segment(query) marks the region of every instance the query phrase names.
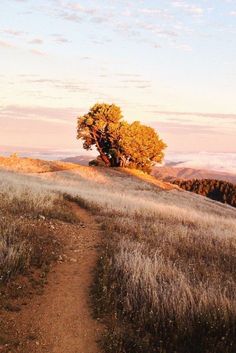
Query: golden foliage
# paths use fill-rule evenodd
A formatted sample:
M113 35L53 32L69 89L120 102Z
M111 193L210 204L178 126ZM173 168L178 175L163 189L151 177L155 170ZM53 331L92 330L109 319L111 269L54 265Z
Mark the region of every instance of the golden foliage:
M126 166L135 168L150 172L151 166L155 163L161 162L163 158L163 151L166 146L153 128L143 125L136 121L130 124L123 120L120 108L113 104L109 105L104 103L105 104L95 104L88 113L83 116L78 118L77 133L77 138L83 140L83 145L86 150L91 149L92 146L95 145L105 165L110 166Z

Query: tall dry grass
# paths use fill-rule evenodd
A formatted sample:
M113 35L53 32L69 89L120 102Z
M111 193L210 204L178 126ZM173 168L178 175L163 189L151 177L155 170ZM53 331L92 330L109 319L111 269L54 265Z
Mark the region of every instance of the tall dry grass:
M69 195L93 211L101 222L106 235L104 242L104 250L99 261L93 293L97 315L105 318L110 329L104 342L106 352L165 353L196 353L232 353L236 351L236 231L235 210L231 208L188 193L176 190L163 190L142 179L116 171L103 171L92 168L88 169L88 179L85 167L83 171L63 172L45 176L48 182L53 183L63 192Z
M131 353L232 353L236 351L236 233L235 209L198 196L174 189L159 187L139 174L133 175L117 170L81 167L75 170L44 174L34 178L22 176L21 180L16 183L20 185L21 192L14 189L14 194L34 191L35 198L29 196L31 210L43 212L48 215L55 210L55 199L67 197L92 210L104 229L104 245L97 269L93 291L93 297L97 315L103 316L109 327L104 344L106 352Z
M47 249L42 247L43 242L48 238L48 247L53 240L49 233L46 221L53 218L69 221L74 221L75 219L69 207L66 203L62 194L58 191L54 190L33 177L15 174L17 173L1 171L0 174L0 283L8 279L17 273L27 270L32 264L37 265L42 265L42 263L48 263L49 259L46 258L47 254Z

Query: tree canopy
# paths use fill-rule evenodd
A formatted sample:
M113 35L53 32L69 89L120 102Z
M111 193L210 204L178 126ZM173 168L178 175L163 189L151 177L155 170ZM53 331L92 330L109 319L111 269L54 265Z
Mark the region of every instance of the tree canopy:
M220 180L212 179L193 179L191 180L176 180L172 183L179 185L182 189L189 191L202 195L217 201L228 204L236 208L236 185L229 182Z
M149 172L153 164L161 162L164 156L163 151L166 146L164 142L159 137L157 133L153 128L143 125L137 121L130 124L123 120L121 109L117 106L113 104L96 104L90 109L88 113L78 118L77 131L77 138L83 140L83 147L87 150L92 149L93 146L96 146L102 160L106 166L116 167L120 166L140 169Z

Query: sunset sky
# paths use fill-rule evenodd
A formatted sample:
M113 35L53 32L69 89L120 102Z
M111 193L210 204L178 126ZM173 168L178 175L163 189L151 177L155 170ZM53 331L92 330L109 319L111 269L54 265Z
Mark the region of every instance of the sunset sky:
M121 106L125 118L130 121L139 120L156 128L169 147L170 151L183 151L236 152L236 0L144 0L95 0L91 1L47 0L0 0L0 141L0 145L46 148L74 149L79 145L75 138L76 134L76 116L83 114L96 102L116 103Z

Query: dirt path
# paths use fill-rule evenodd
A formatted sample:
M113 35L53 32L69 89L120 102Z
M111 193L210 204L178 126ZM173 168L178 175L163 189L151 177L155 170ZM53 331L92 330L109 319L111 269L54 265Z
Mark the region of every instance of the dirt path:
M76 214L82 223L77 231L70 234L63 234L65 248L61 263L58 263L48 277L48 282L42 295L34 299L33 304L26 306L20 316L21 326L21 332L27 333L20 351L24 352L39 353L100 353L97 342L103 326L92 317L89 305L89 289L92 279L92 270L95 266L97 258L97 247L100 241L100 232L98 226L92 216L75 204L72 204L73 210Z

